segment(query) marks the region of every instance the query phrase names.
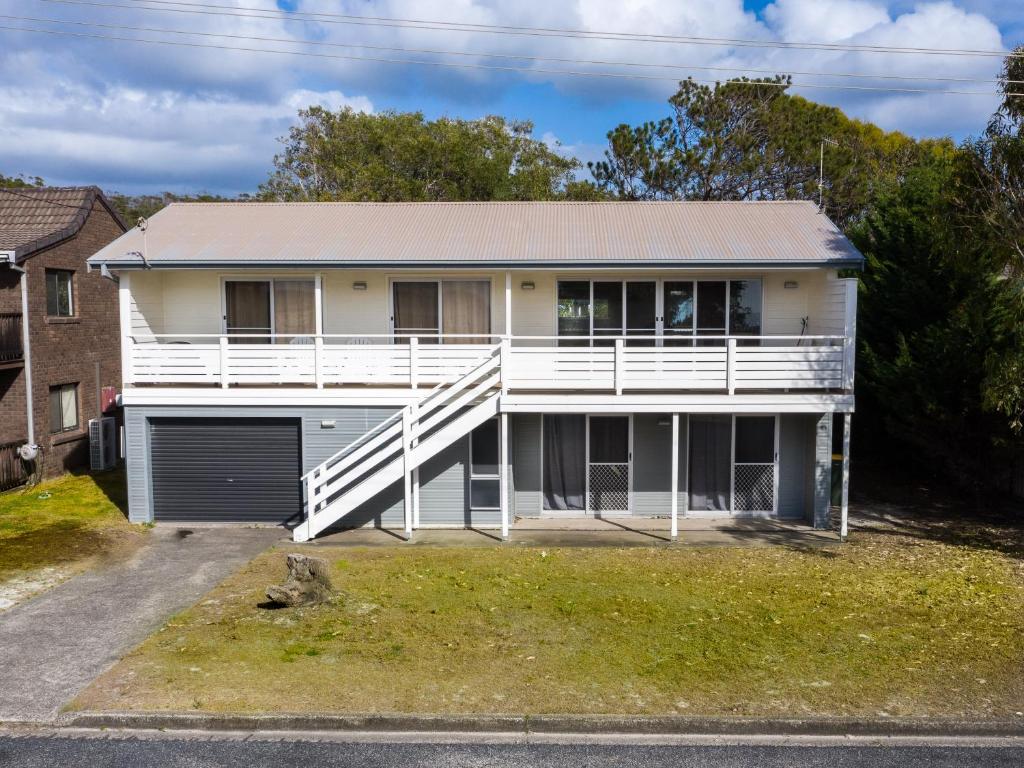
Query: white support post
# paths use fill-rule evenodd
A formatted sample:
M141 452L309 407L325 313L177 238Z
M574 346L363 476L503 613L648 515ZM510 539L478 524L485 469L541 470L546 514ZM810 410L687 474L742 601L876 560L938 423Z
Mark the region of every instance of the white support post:
M322 273L317 273L314 278L314 295L315 317L315 332L318 337L323 334L323 313L322 290Z
M121 335L121 359L122 381L124 385L132 384L133 352L133 343L131 313L131 300L130 273L127 269L119 274L118 294L119 298L119 315ZM29 329L26 323L23 330L27 334Z
M404 408L402 412L403 460L403 476L404 486L403 491L404 523L405 533L407 541L411 541L413 526L412 468L411 463L411 443L412 433L410 408Z
M843 377L844 390L851 393L854 388L854 381L855 363L857 298L858 282L857 278L845 278L845 295Z
M624 343L623 339L616 339L614 343L614 386L616 395L621 395L623 390L624 370Z
M505 271L505 296L504 307L505 313L504 336L509 339L512 334L512 275L511 271Z
M736 355L736 338L729 338L727 341L727 353L726 368L727 390L729 395L735 394L735 377Z
M409 339L409 369L410 387L414 390L418 388L418 338L414 337Z
M306 483L306 514L304 523L307 527L307 536L309 531L312 530L312 519L316 511L315 496L314 487L315 489L314 474L312 472L307 476Z
M319 389L324 389L323 360L323 337L319 334L315 337L314 344L314 358L315 380L316 387Z
M414 531L420 528L420 475L419 466L412 470L412 527ZM414 403L409 406L410 416L410 420L411 449L415 448L418 444L419 438L413 435L418 434L420 426L419 422L418 405Z
M499 376L500 376L501 393L503 397L508 394L508 387L511 357L511 341L509 337L505 335L500 342Z
M679 445L679 413L673 413L671 417L671 528L671 540L676 541L678 537L678 481Z
M228 364L228 336L222 335L219 340L220 380L222 388L227 389L229 385Z
M508 443L509 439L508 426L508 413L502 412L499 418L499 436L500 444L499 467L500 502L501 526L501 539L506 542L509 538L509 522L510 516L508 478Z
M841 495L840 537L844 542L848 535L849 487L851 428L852 414L848 412L843 414L843 441Z

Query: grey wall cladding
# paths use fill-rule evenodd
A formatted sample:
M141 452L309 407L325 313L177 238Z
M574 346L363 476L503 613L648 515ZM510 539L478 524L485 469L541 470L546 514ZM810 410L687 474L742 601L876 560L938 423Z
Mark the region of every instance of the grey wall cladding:
M672 442L671 415L637 413L633 421L633 514L639 516L665 516L671 514L671 456ZM681 515L687 508L687 446L688 432L686 414L680 414L679 421L678 509Z
M542 507L541 468L541 416L537 414L512 414L509 419L511 436L510 460L512 464L511 476L513 485L512 502L512 513L519 517L535 517L540 515Z
M125 409L129 511L130 519L135 522L152 521L151 472L148 419L157 417L208 418L299 418L302 424L302 471L309 470L388 417L397 409L384 407L266 407L244 406L234 407L130 406ZM460 440L425 464L420 471L420 524L488 525L497 522L497 513L482 512L470 518L466 508L468 476L467 467L468 437ZM355 525L402 526L404 519L401 483L397 483L349 514L344 522L346 528ZM333 428L322 423L334 421Z

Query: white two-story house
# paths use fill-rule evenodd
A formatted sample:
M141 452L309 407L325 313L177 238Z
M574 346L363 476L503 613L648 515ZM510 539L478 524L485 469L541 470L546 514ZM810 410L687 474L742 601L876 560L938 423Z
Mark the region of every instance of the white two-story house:
M808 202L273 204L172 204L97 253L89 264L119 281L126 458L132 521L237 521L288 525L299 542L340 527L374 525L412 532L424 526L494 527L507 536L511 520L547 516L654 516L670 518L674 535L680 518L763 516L828 527L833 422L844 431L847 458L853 398L856 281L840 272L861 267L863 258L830 221Z

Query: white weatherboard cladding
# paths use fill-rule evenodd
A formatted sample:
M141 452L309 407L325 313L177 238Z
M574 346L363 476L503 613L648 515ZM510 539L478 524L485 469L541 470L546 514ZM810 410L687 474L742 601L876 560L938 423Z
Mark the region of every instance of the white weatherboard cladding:
M801 333L801 318L808 317L808 335L842 334L844 330L845 286L833 270L809 270L759 271L746 270L684 271L559 271L511 270L512 332L514 336L554 336L557 332L556 316L557 284L558 279L641 280L703 280L759 278L763 281L763 333L796 335ZM134 271L131 276L132 310L132 332L144 339L149 334L219 334L223 332L223 280L230 279L281 277L314 277L313 270L156 270ZM384 335L390 332L390 284L392 279L477 278L491 281L491 333L505 334L505 271L426 271L322 269L324 333L358 336ZM354 290L353 283L366 283L366 290ZM523 282L533 283L533 290L523 290Z

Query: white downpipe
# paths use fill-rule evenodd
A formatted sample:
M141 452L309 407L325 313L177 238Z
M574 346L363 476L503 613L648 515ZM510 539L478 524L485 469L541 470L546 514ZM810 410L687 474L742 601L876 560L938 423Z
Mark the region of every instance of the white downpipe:
M22 330L23 354L25 377L27 433L27 444L33 448L38 448L35 441L33 387L29 318L29 310L27 276L27 271L15 263L15 252L5 252L5 257L11 269L20 274L21 307L22 313Z
M842 464L841 499L840 538L845 541L848 535L849 487L851 431L852 413L843 413L843 445Z
M671 420L671 527L670 535L673 542L678 539L678 470L679 448L679 413L672 413Z
M509 538L509 524L510 520L508 474L508 416L507 412L501 412L499 418L499 433L500 442L499 473L501 528L501 539L506 542Z

